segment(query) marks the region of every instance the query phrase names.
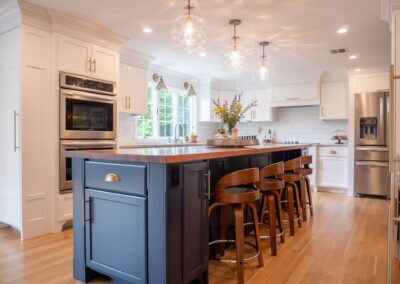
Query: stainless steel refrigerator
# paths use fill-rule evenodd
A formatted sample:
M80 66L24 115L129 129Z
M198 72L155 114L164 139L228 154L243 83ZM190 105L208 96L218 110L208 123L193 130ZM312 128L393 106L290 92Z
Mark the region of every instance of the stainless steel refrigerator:
M389 172L388 126L389 92L381 91L383 92L375 92L359 93L355 94L355 165L354 173L355 177L354 182L356 194L362 195L389 196L388 188L390 179Z

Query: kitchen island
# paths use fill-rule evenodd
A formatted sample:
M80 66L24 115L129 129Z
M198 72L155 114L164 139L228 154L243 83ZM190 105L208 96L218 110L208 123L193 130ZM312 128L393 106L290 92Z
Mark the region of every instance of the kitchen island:
M120 282L127 283L208 283L209 234L208 207L213 193L212 188L218 179L229 172L251 167L261 167L279 161L284 161L302 155L310 145L302 144L270 144L241 148L213 148L204 146L188 147L144 148L108 150L93 150L69 152L66 154L73 159L73 173L74 279L86 282L100 274L106 275Z

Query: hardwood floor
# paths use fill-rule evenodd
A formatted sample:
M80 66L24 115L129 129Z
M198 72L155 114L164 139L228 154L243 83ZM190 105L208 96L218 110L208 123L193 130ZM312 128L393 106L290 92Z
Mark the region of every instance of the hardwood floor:
M267 241L263 239L264 268L257 268L257 261L250 262L245 265L245 283L351 283L385 283L386 279L387 222L386 213L387 200L348 197L344 195L329 193L319 193L314 195L315 215L301 229L297 230L294 237L287 236L286 243L278 246L278 256L274 257L270 256L270 249ZM45 283L80 283L72 279L72 230L67 230L61 233L48 235L23 242L19 240L18 233L10 229L0 229L0 283L24 283L28 284ZM209 270L210 283L236 283L235 265L210 261ZM105 279L99 279L90 283L110 283Z

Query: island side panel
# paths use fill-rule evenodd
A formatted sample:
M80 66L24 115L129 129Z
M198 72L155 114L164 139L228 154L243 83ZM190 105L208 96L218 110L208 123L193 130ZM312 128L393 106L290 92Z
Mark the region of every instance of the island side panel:
M167 278L166 259L167 261L166 238L166 196L167 182L166 165L162 164L149 164L147 177L148 191L148 278L149 284L165 284Z
M74 241L73 252L74 250L73 263L73 276L74 278L83 282L87 282L97 276L98 274L94 271L86 267L85 256L85 243L84 198L84 159L74 158L76 159L72 159L73 194L73 224L74 232L73 237Z

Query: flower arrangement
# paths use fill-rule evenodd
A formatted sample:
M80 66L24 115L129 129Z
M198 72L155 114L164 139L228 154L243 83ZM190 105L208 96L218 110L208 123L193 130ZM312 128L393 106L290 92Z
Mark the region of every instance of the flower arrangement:
M213 113L220 118L223 124L227 126L228 134L232 134L232 130L241 119L244 118L244 114L249 110L257 105L257 101L252 102L244 108L241 101L242 93L240 93L235 95L230 105L226 100L221 103L219 99L215 100L213 98L213 103L215 106L213 109Z

